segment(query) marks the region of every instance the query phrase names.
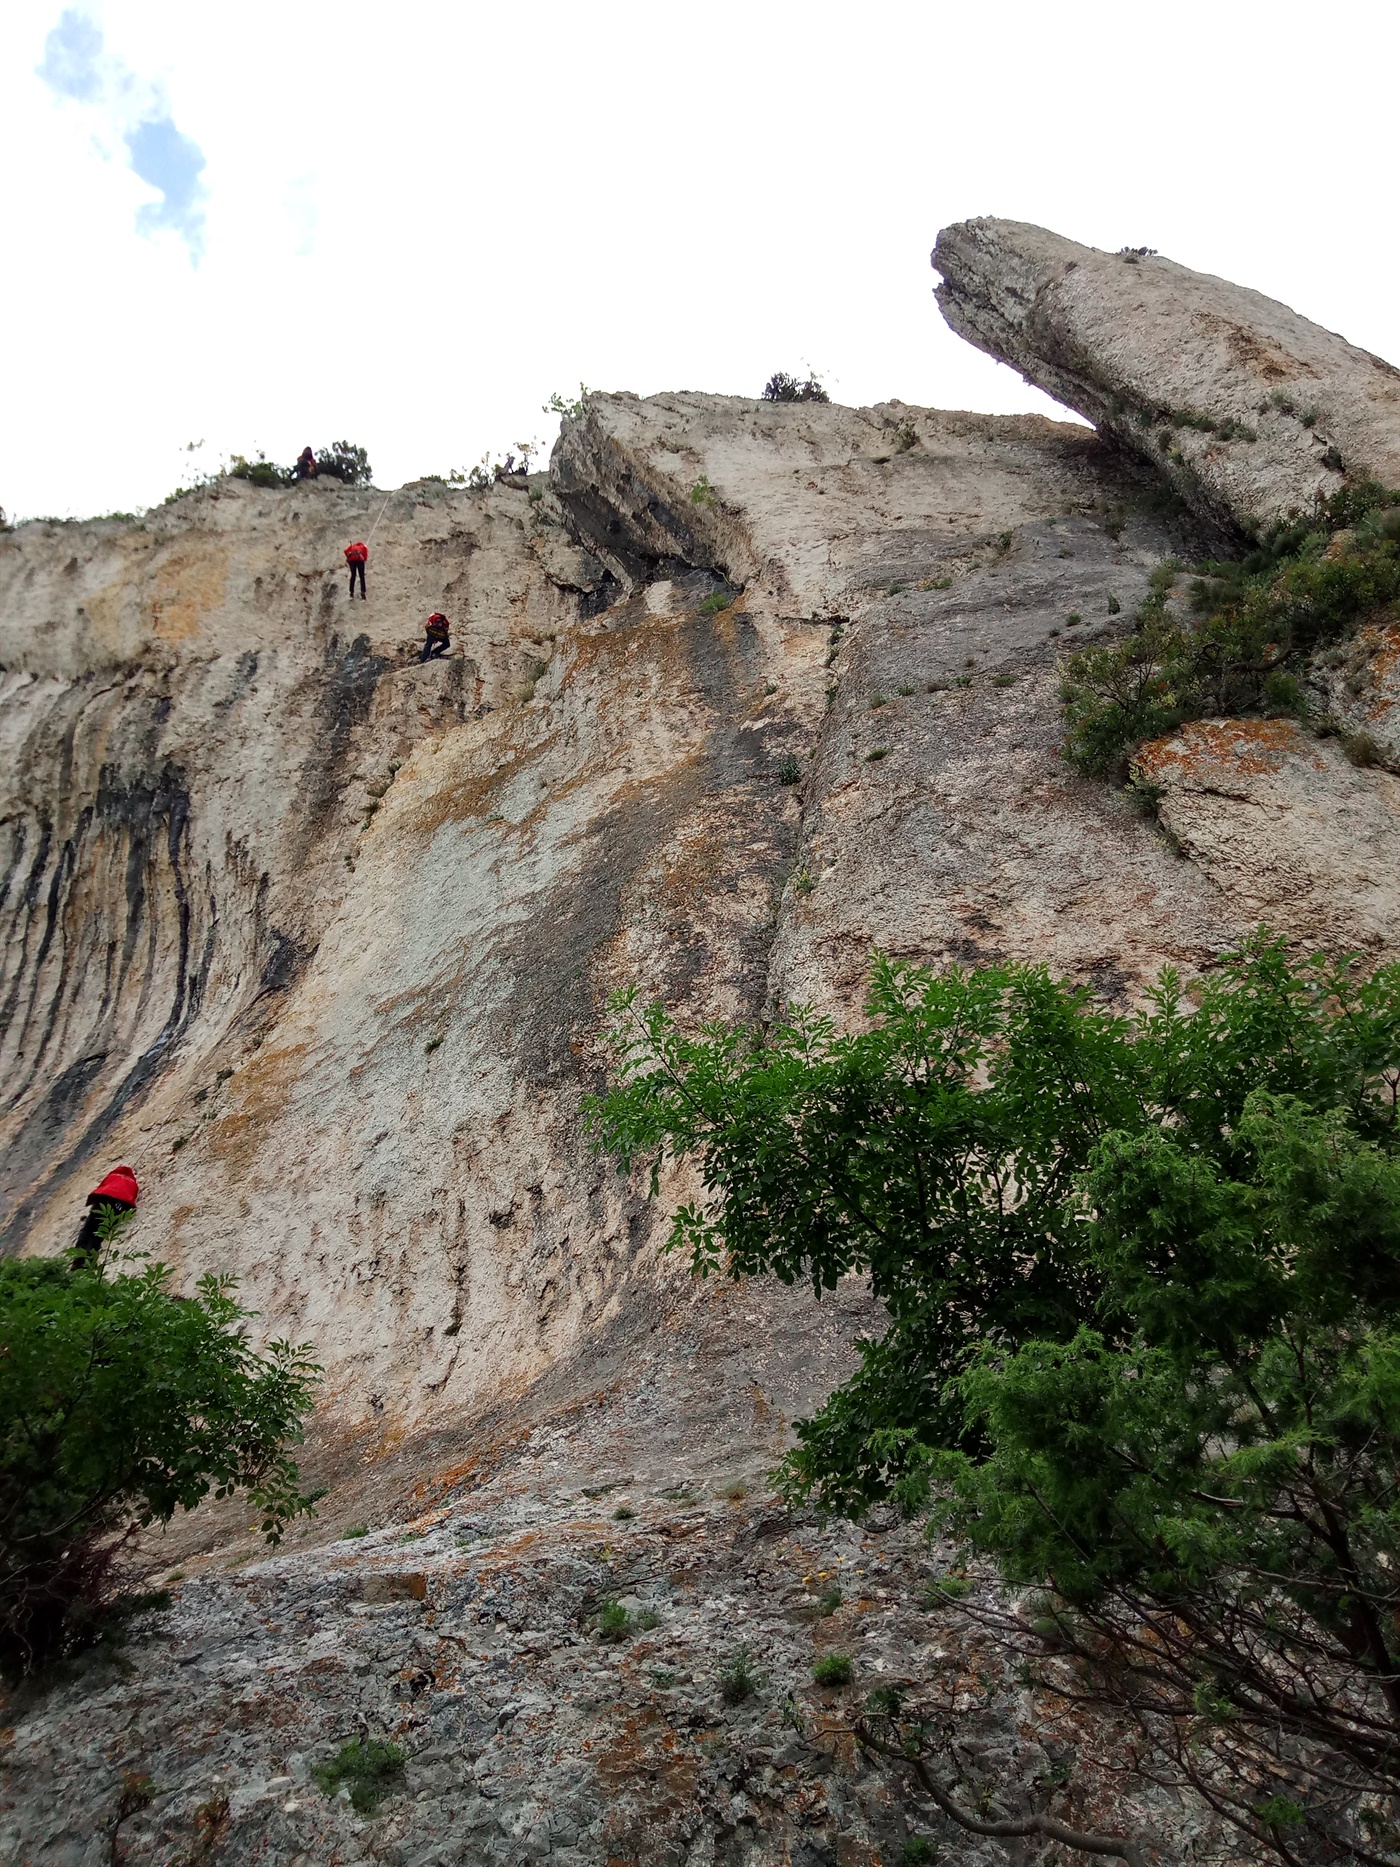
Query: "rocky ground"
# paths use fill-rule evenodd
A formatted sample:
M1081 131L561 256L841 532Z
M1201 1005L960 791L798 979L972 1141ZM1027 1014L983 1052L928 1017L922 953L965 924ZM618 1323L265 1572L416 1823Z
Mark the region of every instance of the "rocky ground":
M908 1835L929 1835L961 1859L997 1858L857 1751L848 1721L873 1685L911 1679L944 1696L957 1720L962 1765L1010 1807L1052 1807L1067 1819L1137 1820L1191 1855L1219 1852L1219 1837L1191 1810L1120 1791L1105 1730L1071 1726L1031 1700L958 1609L919 1605L947 1556L914 1525L829 1523L786 1508L766 1480L796 1411L810 1407L849 1366L852 1333L878 1322L861 1284L850 1279L822 1303L777 1285L680 1286L606 1386L573 1393L536 1422L508 1426L460 1467L436 1471L366 1534L327 1541L315 1525L270 1559L253 1554L245 1532L147 1580L170 1587L171 1606L139 1616L120 1649L88 1655L59 1683L8 1709L0 1857L10 1867L98 1867L98 1863L277 1863L279 1867L453 1867L462 1862L775 1863L844 1867L897 1860ZM357 1813L346 1786L318 1786L315 1771L364 1736L400 1745L407 1757L376 1811ZM813 1662L835 1652L855 1662L849 1687L816 1685ZM597 1615L612 1600L630 1616L631 1630L615 1644L599 1637ZM754 1680L742 1698L727 1683L739 1662Z

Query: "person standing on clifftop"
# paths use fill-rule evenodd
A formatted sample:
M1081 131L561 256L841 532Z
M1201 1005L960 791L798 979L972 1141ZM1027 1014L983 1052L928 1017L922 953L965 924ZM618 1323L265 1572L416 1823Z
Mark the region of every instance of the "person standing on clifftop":
M367 601L365 586L365 569L369 553L367 544L362 541L356 541L345 548L345 557L349 566L350 577L349 596L353 601L357 573L359 580L361 598Z
M450 648L450 622L441 612L433 612L425 624L425 645L420 657L420 663L432 658L439 658L447 655Z
M306 479L313 479L317 473L317 466L312 449L308 444L302 451L293 468L293 479L298 481Z
M87 1211L74 1248L89 1263L94 1263L100 1255L103 1244L100 1227L105 1216L133 1211L139 1198L139 1186L133 1171L128 1165L120 1165L105 1176L86 1198Z

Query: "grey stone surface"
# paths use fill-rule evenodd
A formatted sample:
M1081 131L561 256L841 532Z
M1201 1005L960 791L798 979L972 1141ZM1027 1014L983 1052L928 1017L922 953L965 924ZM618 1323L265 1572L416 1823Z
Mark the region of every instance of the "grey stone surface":
M1103 252L1026 223L981 217L942 230L931 258L942 279L937 298L952 329L1037 384L1151 463L1197 511L1228 524L1266 523L1312 508L1352 477L1400 487L1400 371L1264 295L1144 251Z
M688 1290L605 1393L580 1393L511 1446L494 1469L433 1488L431 1501L353 1541L297 1537L284 1553L230 1567L211 1553L173 1581L174 1605L141 1618L121 1651L80 1660L70 1676L6 1713L0 1859L21 1867L97 1867L111 1860L175 1867L201 1862L458 1867L458 1863L757 1863L890 1861L913 1830L976 1867L993 1867L998 1854L950 1827L910 1786L861 1761L847 1730L865 1691L899 1677L951 1695L965 1757L1012 1806L1031 1797L1061 1743L1081 1744L1074 1794L1080 1813L1137 1821L1172 1841L1192 1832L1193 1812L1171 1800L1121 1796L1096 1728L1045 1717L959 1607L919 1608L920 1585L948 1559L913 1526L822 1524L771 1497L765 1478L793 1412L810 1406L850 1365L850 1334L877 1321L861 1284L849 1279L823 1302L775 1285ZM394 1741L408 1758L372 1817L318 1788L313 1772L359 1734ZM637 1630L613 1646L598 1641L593 1616L606 1598L636 1602ZM426 1595L367 1606L375 1577L400 1574L409 1551ZM844 1691L814 1685L813 1660L831 1650L853 1656L856 1681ZM727 1705L719 1674L743 1649L760 1681L750 1699ZM153 1799L114 1829L124 1780L149 1776ZM843 1600L823 1616L818 1601L835 1584Z

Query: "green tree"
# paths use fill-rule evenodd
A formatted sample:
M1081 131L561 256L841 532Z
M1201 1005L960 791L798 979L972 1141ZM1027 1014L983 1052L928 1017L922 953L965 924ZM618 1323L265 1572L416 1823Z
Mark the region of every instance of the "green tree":
M160 1263L107 1268L69 1257L0 1263L0 1669L13 1678L63 1650L111 1588L113 1559L125 1534L191 1508L210 1493L222 1499L243 1488L262 1515L262 1532L275 1544L290 1518L309 1509L289 1447L298 1442L319 1373L307 1349L276 1341L260 1353L250 1346L244 1326L252 1314L234 1300L232 1278L205 1277L193 1299L181 1300L166 1289L169 1271Z
M315 453L318 476L335 478L350 486L369 486L372 480L372 471L366 448L341 440L326 445Z
M778 371L773 374L764 386L761 399L782 402L810 402L829 405L830 395L820 381L811 374L805 379L800 379L788 372Z
M1262 932L1188 994L1168 970L1135 1017L1112 1014L1036 967L936 974L877 960L864 1031L851 1037L800 1013L770 1034L713 1026L688 1037L659 1009L623 1000L618 1080L591 1118L624 1165L685 1156L699 1161L707 1198L678 1212L673 1235L699 1269L810 1278L819 1292L848 1270L867 1270L891 1320L881 1340L861 1344L861 1370L799 1432L784 1473L791 1493L855 1515L883 1497L940 1520L1035 1602L1031 1615L987 1610L1053 1689L1115 1705L1144 1735L1151 1772L1191 1784L1248 1833L1288 1854L1387 1859L1400 1801L1400 1127L1400 967L1364 978L1351 963L1290 962L1284 944ZM872 1746L906 1756L919 1727L888 1718Z

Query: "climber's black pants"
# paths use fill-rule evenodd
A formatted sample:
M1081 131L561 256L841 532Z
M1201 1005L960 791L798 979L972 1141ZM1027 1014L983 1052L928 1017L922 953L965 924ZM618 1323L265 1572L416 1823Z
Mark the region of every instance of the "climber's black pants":
M424 648L420 656L420 663L432 658L445 657L450 651L450 641L447 637L438 635L430 635L426 640Z
M367 600L365 588L365 564L352 561L349 566L350 572L349 597L353 599L357 574L358 574L362 599Z
M90 1262L95 1262L104 1247L99 1232L100 1222L106 1213L123 1213L129 1210L125 1202L113 1199L89 1197L88 1210L75 1243L75 1249Z

